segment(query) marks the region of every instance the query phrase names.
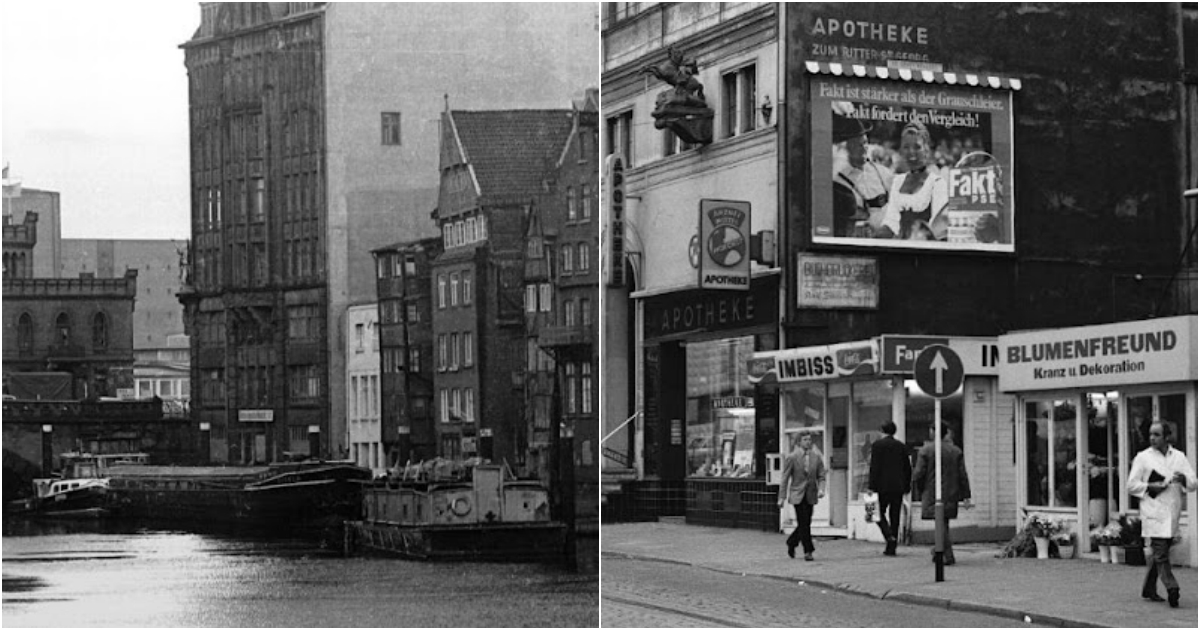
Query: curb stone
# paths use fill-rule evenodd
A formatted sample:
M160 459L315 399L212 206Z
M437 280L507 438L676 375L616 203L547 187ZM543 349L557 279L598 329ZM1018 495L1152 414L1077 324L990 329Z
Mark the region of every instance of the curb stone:
M879 594L853 584L845 583L836 584L815 580L775 575L769 575L715 568L696 563L623 552L603 551L602 556L693 567L724 574L740 576L749 576L793 583L801 583L807 586L875 599L896 601L912 605L976 613L1003 618L1023 620L1028 616L1030 624L1065 627L1103 628L1107 626L1071 619L1027 612L1015 609L953 600L911 593L890 591Z

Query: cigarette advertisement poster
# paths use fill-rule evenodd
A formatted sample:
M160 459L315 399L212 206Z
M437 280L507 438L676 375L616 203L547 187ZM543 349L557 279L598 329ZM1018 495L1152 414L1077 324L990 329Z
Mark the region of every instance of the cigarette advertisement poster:
M814 242L862 246L941 250L1013 252L1012 94L1003 90L820 75L812 78L812 234Z

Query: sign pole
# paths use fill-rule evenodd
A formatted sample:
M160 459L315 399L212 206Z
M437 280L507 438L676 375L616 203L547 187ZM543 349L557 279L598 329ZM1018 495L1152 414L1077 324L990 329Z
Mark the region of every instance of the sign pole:
M963 383L964 371L960 357L949 346L942 344L932 344L923 349L914 360L913 373L919 388L934 399L934 423L933 428L935 500L934 511L935 526L934 545L935 581L944 582L944 570L948 536L942 482L943 476L941 400L952 395Z
M935 436L934 440L935 456L935 541L934 548L935 582L944 582L945 525L944 514L945 507L943 502L942 487L942 453L941 398L934 398L934 424Z

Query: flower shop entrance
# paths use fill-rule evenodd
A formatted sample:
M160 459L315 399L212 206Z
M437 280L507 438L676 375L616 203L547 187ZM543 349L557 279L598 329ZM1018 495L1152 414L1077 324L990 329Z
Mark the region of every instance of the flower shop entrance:
M1104 391L1097 390L1036 393L1020 397L1017 407L1017 503L1023 520L1035 514L1062 521L1074 537L1081 555L1090 551L1089 531L1116 521L1123 514L1138 514L1138 500L1124 490L1134 456L1148 446L1149 424L1159 420L1171 426L1174 446L1195 461L1195 388L1183 386L1146 386ZM1179 529L1184 543L1177 546L1173 557L1178 564L1195 565L1194 498L1189 498Z

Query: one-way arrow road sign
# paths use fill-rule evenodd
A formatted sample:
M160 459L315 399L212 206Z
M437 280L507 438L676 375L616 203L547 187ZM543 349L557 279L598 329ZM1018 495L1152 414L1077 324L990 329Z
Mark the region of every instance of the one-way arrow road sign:
M954 394L962 384L964 373L962 361L955 351L946 345L936 344L925 347L918 355L913 364L914 376L920 389L927 394L936 398L945 398Z

